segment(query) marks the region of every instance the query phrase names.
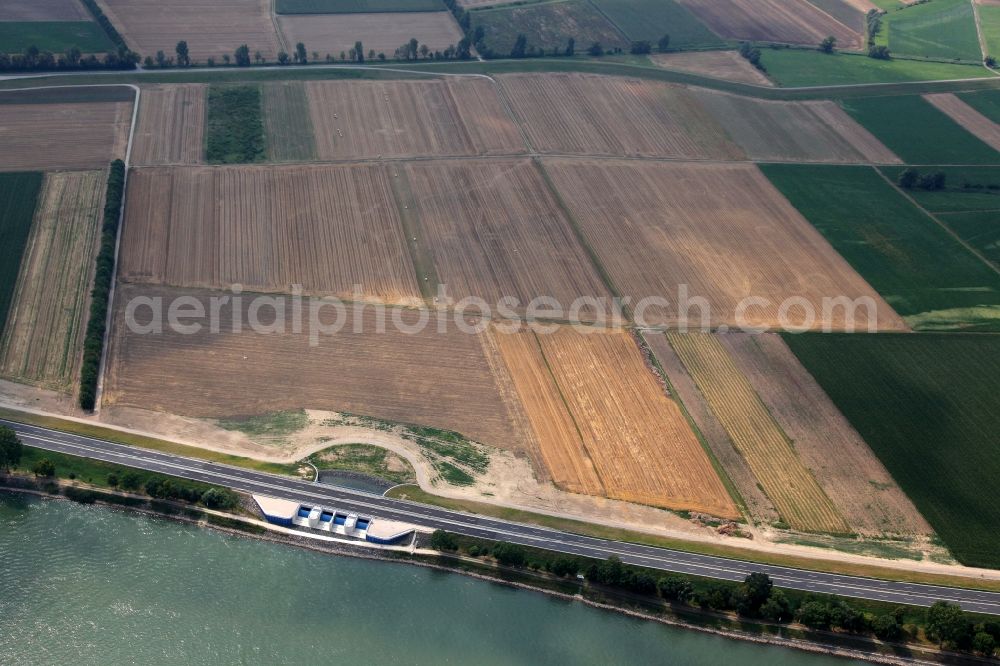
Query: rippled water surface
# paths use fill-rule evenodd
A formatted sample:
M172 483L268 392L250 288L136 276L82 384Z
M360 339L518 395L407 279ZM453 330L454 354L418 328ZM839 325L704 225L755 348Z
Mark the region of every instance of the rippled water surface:
M525 591L417 567L324 555L107 508L0 493L0 664L455 664L597 664L730 664L742 666L833 666L850 663L839 659L762 646L662 626Z

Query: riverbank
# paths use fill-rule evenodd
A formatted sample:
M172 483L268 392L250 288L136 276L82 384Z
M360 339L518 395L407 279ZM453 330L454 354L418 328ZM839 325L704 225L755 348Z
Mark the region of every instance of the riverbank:
M341 539L319 538L315 535L273 526L249 515L252 504L244 501L241 513L227 513L175 502L166 502L127 493L87 487L82 484L33 479L21 476L8 478L4 486L7 490L26 492L45 497L82 500L213 528L229 534L247 536L321 553L405 563L426 568L463 574L470 577L543 593L569 601L579 601L587 605L666 625L763 645L778 646L815 653L840 656L880 663L913 663L916 658L926 663L988 663L975 657L940 652L928 646L896 645L830 632L819 632L793 625L776 625L742 619L733 615L677 607L579 581L556 577L543 572L505 567L478 559L426 549L426 535L420 542L402 547L388 548Z

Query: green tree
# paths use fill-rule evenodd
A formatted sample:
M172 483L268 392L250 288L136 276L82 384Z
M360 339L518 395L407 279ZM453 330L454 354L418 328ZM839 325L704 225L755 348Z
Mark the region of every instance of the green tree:
M780 590L773 590L765 603L760 607L759 614L762 617L770 621L783 623L791 620L793 616L791 605L784 593Z
M990 634L984 631L982 631L975 634L972 640L972 647L974 651L987 658L992 657L996 650L996 639Z
M298 42L295 47L295 51L294 58L297 63L302 64L306 64L308 59L307 56L307 51L305 46L303 42Z
M108 474L106 480L108 485L113 488L118 486L120 481L118 475L112 472Z
M240 67L249 67L251 64L251 59L248 45L244 44L241 45L235 50L234 55L236 65Z
M590 56L597 57L603 56L605 52L600 42L594 41L588 48L588 53Z
M223 59L223 63L225 66L229 66L232 61L232 57L228 54L223 54L222 59Z
M493 547L492 552L498 563L505 566L516 567L523 567L527 559L525 550L520 546L504 542L499 542Z
M49 478L55 476L55 465L47 458L42 458L34 463L32 467L32 473L37 477Z
M880 60L891 60L891 54L888 47L883 45L873 45L869 47L868 57Z
M760 572L754 572L747 576L740 590L739 611L742 615L755 616L759 613L761 607L768 600L773 587L773 583L767 574Z
M894 615L890 614L883 614L874 618L872 622L872 631L878 639L888 641L895 641L902 637L903 629Z
M575 55L575 39L572 37L568 38L565 53L566 56L571 57Z
M458 544L456 536L443 530L435 530L432 534L430 542L431 548L435 550L453 552L458 550Z
M837 43L837 39L833 36L828 36L820 42L819 47L819 51L825 53L830 54L834 53Z
M202 504L211 509L233 508L238 503L238 499L236 495L230 491L223 489L213 487L208 489L201 495L200 500Z
M912 189L916 184L920 176L919 172L911 168L906 168L899 176L897 180L899 186L904 189Z
M289 56L287 52L283 51L279 51L277 55L277 60L279 65L287 65L289 61Z
M694 591L692 583L687 578L676 575L669 575L659 579L657 583L657 587L662 597L666 600L679 603L688 603L692 598Z
M652 46L650 42L645 40L638 41L633 41L630 46L630 53L634 55L645 55L652 52Z
M515 42L511 50L510 55L513 58L521 58L525 57L527 49L527 37L522 33L517 35Z
M664 53L668 51L671 43L671 39L669 34L664 34L658 41L658 50L660 53Z
M168 58L163 50L158 50L155 55L155 60L157 67L164 68L168 66Z
M0 469L7 470L17 465L20 461L23 454L23 445L20 439L12 429L4 426L0 426Z
M997 67L997 61L995 57L991 55L987 55L984 59L984 65L989 68L994 69Z
M550 572L558 576L576 576L579 571L580 565L579 561L575 558L567 556L560 556L552 561L549 567Z
M707 584L703 590L699 592L697 597L698 605L709 610L727 610L733 607L732 591L729 585L717 582L712 582Z
M942 601L933 604L926 612L925 626L928 637L936 641L942 646L946 644L958 646L971 635L971 625L964 612L958 604Z
M365 59L362 41L357 41L354 46L354 50L355 58L358 63L363 63Z
M177 42L175 49L176 57L176 62L179 67L188 67L191 63L189 53L188 45L186 41L182 40Z
M815 629L828 629L831 623L831 613L829 605L821 601L815 600L811 600L803 603L798 612L798 618L800 622L808 627Z

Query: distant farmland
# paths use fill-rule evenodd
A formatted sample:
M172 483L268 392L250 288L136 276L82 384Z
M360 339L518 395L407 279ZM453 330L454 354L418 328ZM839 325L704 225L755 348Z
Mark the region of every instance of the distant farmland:
M862 38L860 25L846 26L805 0L678 0L718 35L728 39L781 42L814 45L829 35L836 37L839 45L846 48L860 46Z
M132 104L124 102L82 102L61 104L0 104L0 113L3 119L0 123L0 153L3 157L0 171L13 171L30 169L71 168L93 169L106 167L109 162L116 158L124 157L131 117Z
M33 217L44 175L40 173L0 173L0 231L4 240L0 247L0 334L3 331L17 281L23 253L31 231Z
M510 5L472 11L471 16L473 28L483 27L485 34L485 43L498 57L510 54L519 34L525 34L528 50L541 49L548 54L554 49L565 50L569 38L575 39L576 49L582 53L594 42L600 43L604 49L628 46L628 40L615 25L602 14L587 0L567 0L559 2L549 2L519 6Z
M446 7L441 0L277 0L275 6L276 14L334 14L357 13L410 12L422 12L445 11Z
M876 290L915 328L934 329L965 328L995 330L1000 326L1000 275L901 195L872 168L786 165L763 165L762 170L778 188Z
M1000 153L985 144L920 96L894 96L858 98L843 101L843 105L848 112L908 164L1000 164Z
M595 6L602 12L631 40L648 40L654 47L663 36L670 35L670 47L681 48L716 46L723 44L722 40L675 0L594 0ZM585 48L590 45L578 39L578 48Z
M924 334L920 335L816 335L786 336L786 342L884 463L897 482L917 506L959 561L969 566L1000 567L1000 540L995 526L1000 523L1000 494L991 491L1000 477L1000 458L997 454L996 434L1000 429L1000 406L995 382L1000 373L1000 337L992 335Z
M680 87L636 79L578 74L537 75L527 74L512 74L499 76L500 83L516 117L524 128L533 147L543 153L589 155L740 159L744 156L741 150L728 139L724 130L709 115L693 91Z
M143 87L141 95L141 101L133 147L132 162L139 165L197 164L203 162L207 86L199 84L180 84Z
M114 44L100 26L94 21L77 21L9 22L0 20L0 53L21 53L33 45L42 51L62 53L75 47L83 53L99 54L114 51Z

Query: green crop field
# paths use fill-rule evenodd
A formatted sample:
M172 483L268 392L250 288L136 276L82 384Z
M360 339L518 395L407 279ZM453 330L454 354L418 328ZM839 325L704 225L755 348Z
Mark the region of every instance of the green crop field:
M327 14L360 13L422 12L445 11L446 7L441 0L277 0L275 6L277 14Z
M959 59L980 63L982 58L972 5L969 0L934 0L929 2L903 7L896 5L884 15L879 41L887 44L892 53L903 55L952 60Z
M989 118L996 123L1000 123L1000 90L989 90L971 93L963 93L959 94L960 98L979 112Z
M907 193L927 210L934 213L969 212L993 210L1000 210L1000 167L927 167L916 169L921 175L939 172L946 174L945 189L936 191L930 191L914 188ZM879 167L884 174L895 182L907 167Z
M1000 275L988 264L966 248L945 229L917 208L871 167L763 165L763 172L845 258L914 328L932 330L939 329L1000 330Z
M46 22L0 22L0 52L9 54L22 52L33 45L41 51L49 51L55 53L62 53L74 47L78 48L83 53L103 53L115 50L114 44L97 23L90 21L60 21Z
M307 96L303 82L293 82L279 83L264 84L263 107L268 159L272 161L304 161L316 159L315 137L310 115Z
M261 95L259 86L213 86L209 88L206 133L206 158L209 163L249 163L263 160L265 156L265 144L261 104Z
M1000 474L1000 458L996 436L1000 429L1000 394L995 387L1000 372L1000 336L949 334L884 334L872 335L810 334L785 336L786 342L869 445L959 561L967 565L1000 568L1000 493L995 491Z
M29 236L39 192L43 181L43 174L35 172L22 172L18 173L0 173L0 237L3 241L0 245L0 334L3 331L19 272L23 252Z
M939 218L962 239L975 248L985 257L1000 269L1000 208L989 211L939 214Z
M627 41L618 29L587 0L567 0L520 6L509 6L471 11L472 26L484 28L486 45L498 55L510 53L519 34L526 35L528 49L541 48L548 52L555 48L564 49L569 38L574 37L577 51L582 52L593 42L598 42L606 49L613 47L628 47Z
M686 9L672 0L592 0L595 6L603 13L632 41L645 40L650 41L654 47L663 35L669 35L672 47L685 48L723 45L723 41L696 18Z
M978 7L980 19L980 26L987 46L988 54L1000 59L1000 6L988 6L982 5Z
M962 79L989 76L982 66L906 60L878 60L861 55L841 54L826 55L815 50L764 48L762 60L770 76L781 86L788 87L827 85L838 85Z
M1000 154L967 131L920 96L906 95L900 96L857 98L843 101L843 106L848 112L908 164L1000 164Z

